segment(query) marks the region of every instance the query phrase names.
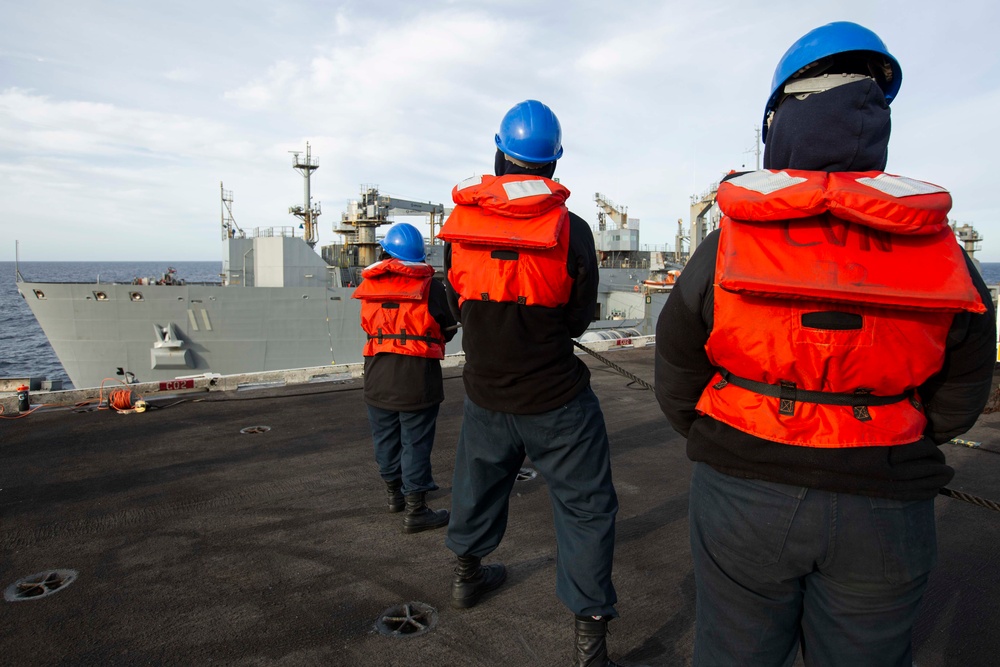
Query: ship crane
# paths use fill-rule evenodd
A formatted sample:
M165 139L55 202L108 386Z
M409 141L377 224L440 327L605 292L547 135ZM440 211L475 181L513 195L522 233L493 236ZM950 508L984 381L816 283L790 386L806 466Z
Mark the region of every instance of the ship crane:
M691 195L690 200L690 223L689 254L693 254L699 244L707 237L709 233L718 228L721 221L721 212L716 201L719 182L715 182L705 191L699 195Z
M619 229L628 229L628 220L627 207L620 207L600 193L595 193L595 201L598 206L598 229L602 231L606 230L606 217L610 217L616 224Z
M683 261L684 251L683 246L686 241L690 246L690 237L684 233L682 217L677 219L677 233L675 239L675 248L674 261L679 263Z
M391 222L391 216L421 214L430 216L431 238L433 238L435 225L443 221L444 205L437 203L407 200L380 194L377 186L362 185L360 201L350 203L348 211L342 214L342 226L334 231L345 236L345 243L358 246L358 263L362 266L367 266L376 261L378 253L375 231L378 226Z

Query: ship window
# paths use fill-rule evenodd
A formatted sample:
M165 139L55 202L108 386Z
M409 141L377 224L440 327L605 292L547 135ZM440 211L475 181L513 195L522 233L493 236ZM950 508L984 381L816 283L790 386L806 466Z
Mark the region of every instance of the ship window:
M143 300L143 296L141 292L130 292L130 299L134 302L142 301Z
M340 301L342 297L338 296L331 296L330 299L332 301Z
M93 293L96 300L100 301L104 301L108 300L108 298L105 292L101 291L96 291Z
M308 299L309 297L309 295L302 295L302 299Z
M42 290L36 289L35 288L34 293L37 299L44 300L47 298Z

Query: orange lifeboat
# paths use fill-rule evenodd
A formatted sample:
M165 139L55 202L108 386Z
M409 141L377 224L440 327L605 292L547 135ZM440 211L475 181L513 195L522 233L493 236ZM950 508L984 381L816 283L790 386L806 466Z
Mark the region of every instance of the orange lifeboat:
M643 281L643 284L652 287L664 287L673 285L680 274L680 270L669 270L664 280L652 280L648 279Z

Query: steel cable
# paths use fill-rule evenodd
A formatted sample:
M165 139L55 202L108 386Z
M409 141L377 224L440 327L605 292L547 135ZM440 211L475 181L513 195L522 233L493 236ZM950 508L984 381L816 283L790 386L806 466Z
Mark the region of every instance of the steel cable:
M619 373L648 390L654 390L654 386L619 366L609 360L596 352L583 345L575 340L572 341L574 345L602 362L615 370Z
M993 501L945 487L939 490L940 494L945 496L992 510L1000 512L1000 504Z

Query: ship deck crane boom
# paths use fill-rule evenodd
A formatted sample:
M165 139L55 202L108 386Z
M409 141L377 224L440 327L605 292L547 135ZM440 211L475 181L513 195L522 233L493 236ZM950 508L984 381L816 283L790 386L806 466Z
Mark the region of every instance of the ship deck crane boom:
M595 201L598 206L598 218L599 230L604 231L606 228L606 216L613 220L619 229L628 229L628 218L627 207L620 207L600 193L595 193Z
M433 240L435 225L443 220L445 209L443 204L408 200L379 194L378 187L371 185L363 185L360 200L351 205L348 212L342 215L343 226L335 231L348 235L348 243L358 246L359 262L363 267L375 262L378 253L375 232L378 226L390 222L389 218L393 215L406 215L421 214L430 216L431 237Z

